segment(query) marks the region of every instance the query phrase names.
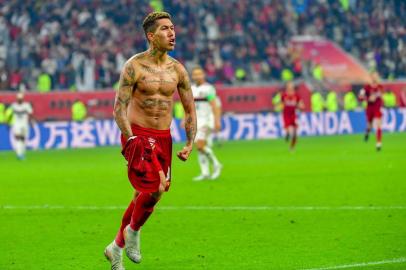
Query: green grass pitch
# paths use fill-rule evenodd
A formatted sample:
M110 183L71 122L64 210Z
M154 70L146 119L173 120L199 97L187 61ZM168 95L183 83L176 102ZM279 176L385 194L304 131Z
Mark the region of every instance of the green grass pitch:
M375 152L373 139L368 143L362 142L362 135L300 138L296 152L290 153L284 140L226 142L215 150L224 166L222 177L219 181L192 182L191 178L199 173L195 152L186 164L174 158L171 191L164 196L142 231L142 243L143 262L137 266L125 258L126 269L280 269L340 269L344 265L352 265L344 269L406 269L406 133L400 134L384 134L383 152ZM0 153L0 270L33 269L110 269L103 255L104 248L114 237L119 226L122 214L132 195L132 189L126 178L125 163L117 147L91 149L28 152L26 161L17 161L12 152ZM376 265L370 262L383 262ZM182 146L177 144L175 150Z

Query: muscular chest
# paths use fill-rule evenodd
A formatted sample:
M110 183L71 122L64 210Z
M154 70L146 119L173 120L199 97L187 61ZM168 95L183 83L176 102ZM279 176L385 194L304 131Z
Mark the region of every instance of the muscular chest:
M170 69L161 70L152 68L144 67L141 72L141 76L137 83L137 90L146 95L153 95L157 94L165 96L170 96L174 93L177 88L178 82L178 78L177 73Z

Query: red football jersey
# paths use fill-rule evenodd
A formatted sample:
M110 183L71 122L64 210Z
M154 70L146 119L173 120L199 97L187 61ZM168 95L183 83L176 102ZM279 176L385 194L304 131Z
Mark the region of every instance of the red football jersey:
M369 107L373 107L377 109L381 108L381 107L383 103L382 96L384 89L383 91L383 86L380 84L373 85L367 84L369 85L365 85L363 89L365 90L365 98ZM370 100L371 96L374 99Z
M300 100L301 100L299 95L296 93L290 95L285 92L282 94L283 112L284 114L289 115L295 115L296 113L296 109L298 108Z

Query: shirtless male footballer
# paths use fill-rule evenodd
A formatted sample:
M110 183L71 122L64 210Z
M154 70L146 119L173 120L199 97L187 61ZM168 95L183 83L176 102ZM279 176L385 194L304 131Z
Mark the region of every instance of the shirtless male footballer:
M135 190L134 196L123 216L121 226L114 241L105 248L105 256L110 261L112 270L124 270L122 259L122 252L124 248L130 260L136 263L141 263L140 242L140 229L153 211L162 194L169 189L171 178L172 139L170 132L170 127L172 120L173 94L178 91L185 113L185 126L187 141L182 150L177 153L177 157L182 161L186 161L191 153L196 133L196 112L189 77L185 67L166 53L173 50L175 45L175 33L174 26L171 20L171 15L165 12L152 12L143 20L143 28L149 44L149 49L133 56L125 63L120 76L119 88L116 94L114 109L114 118L121 131L122 153L128 163L128 177Z

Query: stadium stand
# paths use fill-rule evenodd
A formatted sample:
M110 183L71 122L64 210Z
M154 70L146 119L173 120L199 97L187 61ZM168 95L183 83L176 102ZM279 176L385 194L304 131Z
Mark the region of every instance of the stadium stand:
M243 1L209 0L183 1L179 0L99 1L39 1L13 0L0 2L0 90L38 90L45 93L53 89L82 91L107 88L111 89L117 81L120 69L126 58L146 48L143 31L139 26L144 15L153 10L165 9L173 15L177 33L177 45L173 55L189 66L197 63L205 67L210 82L221 84L232 84L240 82L278 81L287 75L300 78L304 68L297 51L291 49L289 43L292 37L298 35L322 36L336 42L349 53L358 59L369 69L376 68L385 79L406 78L406 20L400 19L406 17L406 2L401 0L340 0L305 0L277 1L257 0Z

